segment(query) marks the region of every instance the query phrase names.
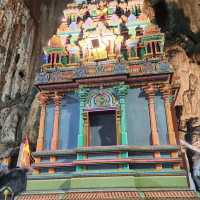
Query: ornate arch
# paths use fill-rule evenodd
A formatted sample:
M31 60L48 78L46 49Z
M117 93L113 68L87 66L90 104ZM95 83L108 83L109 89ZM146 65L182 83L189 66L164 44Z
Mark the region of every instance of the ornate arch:
M108 107L116 107L118 106L118 102L116 98L116 97L111 90L107 89L101 89L99 90L93 90L89 93L87 98L86 101L86 109L105 108Z

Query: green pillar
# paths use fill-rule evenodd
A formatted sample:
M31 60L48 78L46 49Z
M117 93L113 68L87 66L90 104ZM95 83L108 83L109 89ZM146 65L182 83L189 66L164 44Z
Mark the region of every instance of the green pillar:
M119 99L120 107L120 111L121 117L120 121L121 129L121 144L124 145L128 145L128 140L127 136L126 123L126 96L128 92L128 86L122 83L116 87L115 88L117 95ZM128 152L122 152L121 154L121 158L128 158ZM127 164L126 164L122 167L125 169L129 169L129 165Z
M126 107L125 100L128 90L128 86L122 83L119 86L115 87L115 89L117 93L118 99L119 97L120 109L121 119L120 123L121 127L121 139L122 137L121 144L123 145L127 145L128 143L127 135L126 124Z
M120 96L120 102L121 118L121 132L122 130L121 134L122 138L121 136L122 140L121 141L122 145L127 145L128 143L127 137L126 124L126 120L125 105L125 96Z
M78 143L78 148L84 146L84 123L83 116L85 104L86 99L88 92L88 90L82 87L80 87L78 91L79 96L80 100L80 111L79 122L79 126ZM77 156L77 160L82 160L86 157L81 153L78 153ZM76 171L81 171L84 169L80 166L77 166L76 169Z
M81 88L80 88L78 92L80 100L80 110L79 125L78 143L78 147L83 147L84 145L84 124L83 115L85 104L86 99L87 95L87 89Z

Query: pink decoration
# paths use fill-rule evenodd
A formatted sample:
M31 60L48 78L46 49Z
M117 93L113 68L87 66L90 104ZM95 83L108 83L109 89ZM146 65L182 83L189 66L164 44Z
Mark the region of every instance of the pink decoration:
M119 17L118 16L114 14L115 15L112 15L111 19L112 23L117 24L121 23L120 22Z
M73 31L79 29L76 23L77 22L72 22L69 27L70 31Z
M134 23L132 22L136 20L136 19L135 15L131 14L128 18L128 24Z
M88 18L85 22L85 27L87 28L91 28L93 25L93 20L90 18Z

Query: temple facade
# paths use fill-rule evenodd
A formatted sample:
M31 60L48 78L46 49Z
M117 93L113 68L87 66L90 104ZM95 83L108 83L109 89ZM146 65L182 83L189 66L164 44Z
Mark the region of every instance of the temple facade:
M68 4L64 10L64 15L55 35L49 40L48 46L44 47L43 63L35 81L35 85L39 91L39 100L41 109L36 150L33 155L35 161L31 166L32 172L28 175L27 190L16 199L125 199L131 198L144 199L172 197L193 199L197 198L197 194L190 190L186 159L180 148L173 105L177 92L177 88L171 86L173 71L167 60L164 50L165 37L157 25L153 24L144 13L142 0L118 1L106 1Z

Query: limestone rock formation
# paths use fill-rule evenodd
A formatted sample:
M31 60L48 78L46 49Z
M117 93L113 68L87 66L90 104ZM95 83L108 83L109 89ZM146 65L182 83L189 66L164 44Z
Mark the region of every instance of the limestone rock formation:
M61 0L40 1L36 0L32 1L26 0L2 0L0 3L0 81L0 143L11 145L19 145L23 134L30 134L31 141L34 145L36 138L38 119L37 114L39 110L38 102L35 98L37 92L33 85L36 72L38 71L41 63L42 47L46 45L50 37L54 32L59 22L65 2Z
M18 130L21 124L21 119L27 114L20 115L20 107L25 107L21 105L24 102L25 98L31 89L31 79L33 68L31 64L35 33L35 27L33 23L33 20L30 15L29 11L22 2L18 1L1 1L0 8L0 20L1 24L0 31L0 43L1 47L0 58L1 89L1 115L4 117L1 117L1 134L0 141L3 143L14 143L17 138Z

